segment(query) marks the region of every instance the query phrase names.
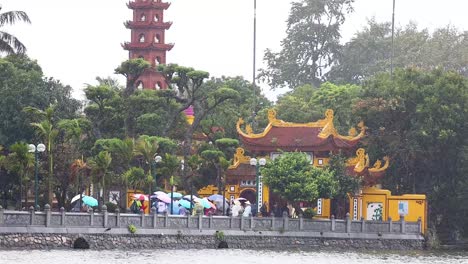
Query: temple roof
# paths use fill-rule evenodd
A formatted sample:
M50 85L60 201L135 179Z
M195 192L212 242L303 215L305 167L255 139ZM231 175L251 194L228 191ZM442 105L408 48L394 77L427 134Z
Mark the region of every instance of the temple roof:
M128 3L127 4L128 8L133 9L155 9L153 8L160 9L168 9L171 3L163 2L160 0L149 0L147 1L132 1Z
M245 123L241 118L237 123L237 130L243 145L250 151L264 151L271 152L279 150L288 151L327 151L339 149L346 149L355 147L359 141L365 134L365 127L363 122L359 123L360 132L358 135L355 128L351 128L347 136L340 135L335 128L333 123L334 117L333 110L328 109L325 114L325 118L315 122L303 123L292 123L277 119L275 110L269 110L268 115L269 123L262 133L254 134L250 125L246 125L246 132L242 131L241 126Z
M364 186L373 186L379 183L385 172L389 166L389 157L383 157L384 162L383 166L381 161L377 160L372 167L369 166L370 160L368 155L362 147L356 151L356 156L347 160L346 166L348 175L351 175L362 178ZM233 164L229 166L228 170L226 172L227 177L242 177L249 176L253 179L256 174L255 167L250 165L250 161L251 157L243 155L245 152L243 148L237 148L234 157Z
M125 22L125 26L130 29L144 29L148 28L161 29L168 29L172 26L172 22L157 22L152 20L148 20L146 21L129 21Z
M127 50L132 50L139 49L143 50L148 49L154 50L169 51L173 48L174 44L152 43L154 42L141 42L143 43L137 42L138 43L130 42L124 42L126 43L122 44L123 48Z

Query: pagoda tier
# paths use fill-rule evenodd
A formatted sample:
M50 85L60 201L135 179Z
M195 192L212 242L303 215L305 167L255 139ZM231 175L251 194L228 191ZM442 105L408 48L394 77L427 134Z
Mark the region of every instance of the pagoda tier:
M165 51L169 51L173 48L174 44L170 43L171 44L155 43L144 43L136 42L138 43L130 42L125 42L122 46L125 50L129 50L133 51L140 50L152 50Z
M170 7L170 3L165 2L161 2L161 0L145 0L141 1L134 1L127 3L127 7L131 9L162 9L166 10Z
M166 30L170 28L172 26L172 22L166 22L146 21L126 21L124 25L129 29L162 29Z
M315 122L305 123L291 123L276 119L276 113L273 109L268 111L269 124L261 134L254 134L252 128L246 124L246 132L242 132L241 125L245 124L241 118L237 123L237 130L243 146L251 152L256 153L277 152L278 150L287 151L301 151L305 152L322 151L333 151L341 149L350 149L354 148L365 134L365 127L363 123L359 123L360 132L358 135L355 128L350 129L348 136L339 135L333 124L334 115L333 110L330 109L325 112L325 118Z
M129 59L141 58L147 61L151 64L152 68L145 71L138 79L135 83L135 87L139 89L166 89L168 86L166 81L164 75L156 70L159 64L166 64L166 53L172 49L174 44L166 43L165 32L171 27L172 23L164 21L164 11L171 5L160 0L136 0L128 3L127 6L133 10L133 20L125 23L126 27L131 30L131 40L122 44L122 48L129 51Z
M373 167L369 166L370 162L368 154L366 154L364 149L361 148L356 151L356 157L352 158L348 160L346 165L347 169L347 173L354 176L361 177L363 181L363 186L369 187L374 186L379 183L382 177L384 176L385 172L389 166L389 157L383 157L384 163L382 167L382 163L379 159L375 162Z

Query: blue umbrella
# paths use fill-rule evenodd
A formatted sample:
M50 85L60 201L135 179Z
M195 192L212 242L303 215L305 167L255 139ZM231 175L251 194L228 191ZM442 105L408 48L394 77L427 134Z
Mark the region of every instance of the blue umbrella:
M173 201L172 206L172 212L174 215L178 215L179 213L179 201Z
M85 205L92 207L98 206L98 203L97 199L94 198L90 196L82 196L82 200Z
M172 198L178 199L182 198L183 195L182 194L177 192L173 192L172 194ZM171 193L169 192L166 194L170 197L171 197Z
M222 196L224 195L216 194L214 194L208 197L208 199L212 201L223 201L223 199L226 199Z
M203 207L206 208L211 208L212 206L212 204L205 198L201 199L199 199L198 202L200 202Z
M184 199L183 199L179 201L179 204L184 207L188 209L192 208L191 207L191 202L188 201ZM193 206L192 207L193 209Z

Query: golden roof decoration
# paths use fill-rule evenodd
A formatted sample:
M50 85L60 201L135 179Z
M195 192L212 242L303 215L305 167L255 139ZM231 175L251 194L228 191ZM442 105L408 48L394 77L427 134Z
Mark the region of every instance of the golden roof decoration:
M228 169L234 169L238 167L241 163L250 164L250 161L251 157L249 156L245 156L245 151L244 149L239 147L239 148L236 149L236 154L235 152L234 157L233 164L228 167Z
M354 171L358 173L362 172L365 168L368 168L369 172L379 172L384 171L388 168L389 164L389 159L387 156L382 159L386 162L382 168L382 162L379 160L377 160L372 168L369 168L369 162L370 160L368 154L365 153L365 149L361 148L359 148L356 152L356 157L348 159L346 165L349 166L354 166Z
M357 125L360 129L359 135L354 127L349 130L349 135L345 136L339 134L335 128L333 123L334 119L334 111L331 109L327 109L325 113L325 118L319 120L315 122L301 123L286 122L277 118L277 112L273 109L268 109L268 117L269 123L262 133L255 134L253 131L251 126L247 124L246 127L246 132L242 131L241 126L245 124L245 121L240 117L236 125L237 132L241 135L245 137L255 139L264 137L270 131L272 127L303 127L318 128L322 128L322 129L318 136L324 139L333 136L340 139L347 140L357 140L364 137L366 128L362 121Z
M383 167L381 165L381 161L379 160L376 161L374 165L374 167L370 168L369 169L370 172L378 172L385 171L389 166L389 157L386 156L382 159L386 162L385 163Z

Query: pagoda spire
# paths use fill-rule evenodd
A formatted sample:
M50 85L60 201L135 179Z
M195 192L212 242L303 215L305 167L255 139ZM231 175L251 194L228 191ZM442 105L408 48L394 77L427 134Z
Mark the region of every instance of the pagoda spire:
M122 45L124 49L129 51L129 59L143 58L150 63L152 67L144 72L135 83L137 89L167 89L167 84L163 75L155 70L159 64L166 64L166 53L172 49L174 45L165 43L165 32L171 27L172 23L164 21L164 11L169 8L170 3L164 2L160 0L136 0L128 2L127 7L133 11L133 20L125 22L125 26L131 30L131 42L126 42Z

